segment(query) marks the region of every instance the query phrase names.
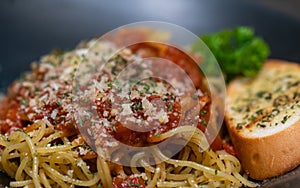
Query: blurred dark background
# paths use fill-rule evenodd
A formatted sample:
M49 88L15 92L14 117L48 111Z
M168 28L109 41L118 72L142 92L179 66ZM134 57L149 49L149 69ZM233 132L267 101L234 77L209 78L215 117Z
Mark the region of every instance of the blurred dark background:
M240 25L246 25L254 27L257 34L264 38L270 44L272 53L270 57L284 59L292 61L300 61L300 4L298 0L289 0L285 1L277 0L177 0L128 0L124 1L96 0L45 0L41 1L37 0L1 0L0 5L0 91L5 91L8 85L23 72L30 69L29 63L37 59L44 54L48 53L53 49L57 48L64 49L71 49L81 40L100 35L122 25L138 21L164 21L173 23L184 27L196 34L201 34L218 31L224 28L231 28Z
M270 9L272 9L276 11L299 20L300 18L300 1L298 0L253 0L253 2L266 7Z

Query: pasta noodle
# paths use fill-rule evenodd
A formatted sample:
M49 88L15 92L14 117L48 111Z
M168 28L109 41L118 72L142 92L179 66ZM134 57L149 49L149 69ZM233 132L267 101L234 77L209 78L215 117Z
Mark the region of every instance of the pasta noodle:
M26 186L31 187L52 187L57 184L63 187L70 187L70 185L96 187L100 180L99 173L91 174L86 164L83 161L81 166L75 165L82 160L75 151L71 151L74 146L65 144L60 146L43 146L50 144L53 140L53 139L46 139L50 137L55 138L60 133L54 133L46 138L44 134L47 128L45 122L40 121L35 124L39 127L38 129L28 133L17 131L12 133L8 136L1 135L1 144L4 148L2 152L1 163L1 168L5 171L12 177L17 180L10 183L10 187L22 187ZM12 153L14 157L9 157ZM12 168L12 166L17 166L17 168ZM62 139L61 137L54 139ZM45 145L41 145L42 142ZM70 172L74 172L71 175Z
M17 131L12 133L8 136L1 135L1 145L3 148L1 160L1 168L17 180L10 183L10 187L52 187L58 184L60 187L70 187L70 185L80 186L95 187L101 184L104 187L112 187L112 177L108 163L99 156L97 160L97 173L91 174L87 165L72 148L77 147L70 144L64 144L60 146L45 146L58 139L63 139L58 132L54 132L48 136L44 135L47 128L45 122L40 121L34 124L37 128L28 133ZM132 165L131 170L133 174L141 175L147 183L147 187L226 187L230 186L237 187L244 185L251 187L258 186L240 175L241 167L239 161L233 156L223 151L214 152L210 149L200 152L204 145L197 140L204 140L205 136L201 131L194 127L187 126L178 128L163 134L158 138L165 139L180 133L185 133L194 132L193 137L187 145L178 155L178 158L170 159L163 154L157 147L154 151L154 156L165 161L165 162L152 166L147 163L148 157L143 153L139 153L135 154L131 161ZM138 162L144 169L134 167Z

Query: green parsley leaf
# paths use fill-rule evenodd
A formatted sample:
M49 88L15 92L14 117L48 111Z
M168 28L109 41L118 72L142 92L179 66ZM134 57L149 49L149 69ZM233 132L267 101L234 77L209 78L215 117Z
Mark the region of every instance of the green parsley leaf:
M200 37L203 40L193 44L192 49L195 52L202 52L204 47L202 41L204 42L214 55L220 66L226 78L227 82L231 80L237 76L244 76L251 77L256 75L261 68L265 60L269 56L270 52L269 46L264 42L262 38L256 37L252 28L248 27L241 26L234 29L226 29L216 33L204 35ZM204 57L204 61L207 61L206 66L210 66L213 66L212 63L208 63L215 60L207 54L202 54ZM207 67L207 71L211 68Z

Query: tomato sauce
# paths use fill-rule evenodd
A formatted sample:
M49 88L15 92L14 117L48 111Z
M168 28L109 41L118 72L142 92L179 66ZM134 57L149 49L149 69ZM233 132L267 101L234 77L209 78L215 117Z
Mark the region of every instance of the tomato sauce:
M5 98L1 101L0 102L0 134L10 133L10 132L23 128L23 124L22 121L26 120L26 116L24 116L21 112L20 107L17 101L11 99Z
M22 86L12 91L10 96L0 101L0 134L9 133L17 129L25 128L36 120L43 119L45 116L56 129L62 131L66 137L79 134L79 130L75 127L75 120L66 118L67 113L58 101L53 102L42 105L40 111L29 118L30 113L34 110L29 107L26 94L26 88ZM163 120L156 126L150 122L148 126L149 131L141 132L130 129L124 125L123 121L118 120L116 115L105 116L106 111L112 111L112 101L96 99L97 108L97 112L100 118L105 118L111 123L113 127L107 128L107 132L119 141L125 144L133 146L146 146L156 144L149 142L149 138L166 132L179 126L180 118L184 117L181 113L182 109L180 98L175 100L176 96L169 95L163 98L153 93L143 97L151 103L156 100L162 100L164 105L163 109L167 115L167 121ZM151 43L147 42L133 45L129 47L133 53L143 57L157 57L172 61L184 70L192 81L195 87L204 94L195 98L190 110L198 103L204 104L198 114L200 120L196 125L200 130L205 131L210 118L211 108L211 103L210 94L205 84L205 80L197 63L189 56L182 51L172 46L159 43ZM145 187L145 182L141 177L129 176L125 178L117 177L113 178L113 185L117 188L126 188ZM139 118L143 121L149 120L149 116L139 107L142 103L141 98L131 100L132 104L130 107L133 113L134 118ZM217 150L224 149L231 154L235 154L233 148L227 144L218 136L211 146L213 150ZM45 72L39 72L36 69L35 76L39 82L44 79ZM165 72L170 70L162 64L158 68ZM56 96L63 96L62 91L57 91ZM179 75L172 75L175 79ZM19 99L18 97L25 99L25 101ZM57 113L53 115L53 111L57 111ZM161 80L154 80L157 82L161 82Z

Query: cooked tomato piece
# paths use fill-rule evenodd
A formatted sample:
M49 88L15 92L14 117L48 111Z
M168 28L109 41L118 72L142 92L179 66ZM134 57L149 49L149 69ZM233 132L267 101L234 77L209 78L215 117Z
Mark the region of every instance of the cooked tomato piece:
M114 188L145 188L146 186L144 180L140 177L130 176L125 179L121 178L122 177L117 177L113 178L113 184Z
M228 153L234 156L237 156L237 154L232 145L223 140L222 139L219 134L215 139L211 145L211 148L213 151L224 150Z

